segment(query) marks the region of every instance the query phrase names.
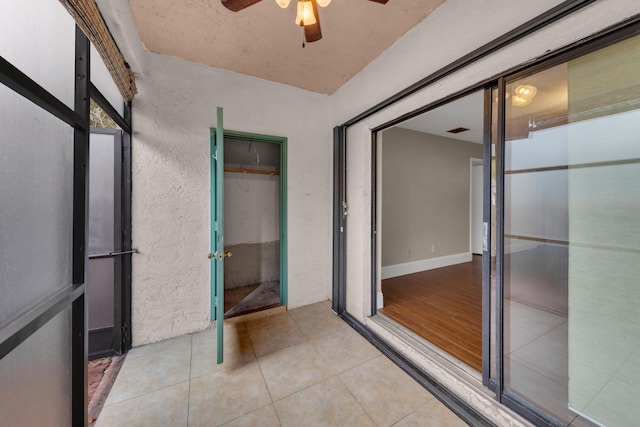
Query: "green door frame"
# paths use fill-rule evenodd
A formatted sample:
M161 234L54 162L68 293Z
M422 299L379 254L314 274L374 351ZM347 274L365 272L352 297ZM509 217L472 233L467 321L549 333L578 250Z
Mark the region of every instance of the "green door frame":
M287 137L282 137L227 130L225 128L224 133L224 139L247 140L258 142L280 144L280 223L280 298L282 304L288 305L288 255L287 226L288 222L287 211L287 162L288 158L287 153ZM211 145L216 135L216 129L211 127ZM215 279L212 276L211 287L212 296L214 293ZM211 197L215 197L215 186L210 185ZM215 308L212 300L211 311L212 321Z

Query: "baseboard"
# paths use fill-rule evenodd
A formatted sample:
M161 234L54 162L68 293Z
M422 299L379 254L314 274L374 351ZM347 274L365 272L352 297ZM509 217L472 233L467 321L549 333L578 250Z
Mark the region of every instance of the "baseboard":
M422 260L382 267L381 272L381 279L383 280L391 278L433 269L469 262L472 260L472 255L469 251L464 253L456 254Z
M537 248L538 247L544 245L544 243L533 241L523 240L511 239L508 246L505 246L505 254L521 252Z

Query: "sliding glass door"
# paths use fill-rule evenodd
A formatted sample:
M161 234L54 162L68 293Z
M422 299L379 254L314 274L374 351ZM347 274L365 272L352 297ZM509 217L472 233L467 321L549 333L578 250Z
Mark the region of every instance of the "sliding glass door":
M577 417L607 426L635 425L640 416L640 324L640 37L636 36L544 70L507 81L502 99L505 104L504 127L504 205L503 276L503 382L505 395L525 401L567 425Z

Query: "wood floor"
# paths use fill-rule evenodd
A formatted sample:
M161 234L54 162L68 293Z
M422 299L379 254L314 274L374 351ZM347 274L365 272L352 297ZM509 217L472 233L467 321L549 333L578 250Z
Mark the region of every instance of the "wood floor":
M478 371L482 369L482 263L480 255L474 255L471 262L383 280L382 285L385 306L380 311Z

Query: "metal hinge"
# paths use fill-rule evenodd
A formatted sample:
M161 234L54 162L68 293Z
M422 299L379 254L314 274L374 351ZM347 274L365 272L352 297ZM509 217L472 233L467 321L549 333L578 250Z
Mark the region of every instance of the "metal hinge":
M129 330L127 325L128 324L124 323L121 328L122 333L121 336L122 343L121 343L123 348L126 348L127 343L130 342Z

